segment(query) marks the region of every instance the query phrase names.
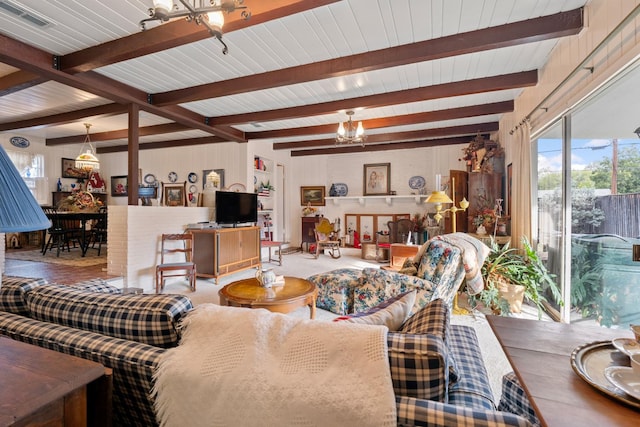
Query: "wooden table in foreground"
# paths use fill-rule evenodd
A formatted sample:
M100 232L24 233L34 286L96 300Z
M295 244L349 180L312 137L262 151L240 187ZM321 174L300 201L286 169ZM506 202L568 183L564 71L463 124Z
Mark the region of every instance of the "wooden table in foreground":
M570 357L573 350L579 346L596 341L604 341L616 338L632 338L632 331L607 329L593 326L567 324L493 316L487 316L488 321L499 341L539 418L542 425L552 427L587 426L640 426L640 411L635 410L601 393L577 375L571 367Z
M111 426L111 372L98 363L17 341L0 336L0 426L56 425L73 426ZM92 411L88 414L88 406Z
M304 279L286 276L284 286L275 286L269 289L263 288L255 278L240 280L225 286L219 291L220 303L222 305L255 308L264 308L274 312L284 313L288 313L304 306L309 306L311 319L315 319L317 290L314 284Z

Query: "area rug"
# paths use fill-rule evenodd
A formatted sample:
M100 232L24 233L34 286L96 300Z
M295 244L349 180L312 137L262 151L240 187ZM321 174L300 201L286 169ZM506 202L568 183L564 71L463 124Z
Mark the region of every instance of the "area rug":
M82 257L80 249L76 248L68 252L63 250L57 258L55 249L47 252L44 256L40 250L7 250L5 254L5 258L15 260L41 262L69 266L75 266L80 267L98 265L107 263L107 254L103 247L100 257L97 254L97 250L88 249L85 257Z

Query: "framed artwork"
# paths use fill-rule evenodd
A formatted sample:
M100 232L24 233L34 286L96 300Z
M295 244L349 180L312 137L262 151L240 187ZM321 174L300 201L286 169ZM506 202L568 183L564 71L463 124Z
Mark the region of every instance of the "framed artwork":
M301 205L304 206L310 205L313 206L325 206L325 186L301 186L300 189Z
M63 158L61 160L61 177L65 178L88 179L88 173L83 170L75 168L75 159Z
M128 175L122 176L111 176L111 197L123 197L128 195Z
M186 181L182 183L168 183L162 182L162 198L164 206L186 206Z
M217 188L220 189L224 188L225 178L225 169L206 169L208 170L203 170L202 181L202 189L204 190L206 186L207 182L206 178L209 173L213 171L217 173L219 175L220 179L220 183Z
M364 189L363 193L365 196L370 195L387 195L390 191L390 163L379 163L377 164L365 164L363 171L363 185Z

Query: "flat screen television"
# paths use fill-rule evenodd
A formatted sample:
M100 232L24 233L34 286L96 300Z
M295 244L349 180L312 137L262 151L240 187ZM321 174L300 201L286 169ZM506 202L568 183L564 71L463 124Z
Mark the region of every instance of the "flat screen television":
M216 223L221 224L230 224L234 225L246 223L255 223L258 221L257 216L258 194L254 193L218 191L217 190L215 200Z

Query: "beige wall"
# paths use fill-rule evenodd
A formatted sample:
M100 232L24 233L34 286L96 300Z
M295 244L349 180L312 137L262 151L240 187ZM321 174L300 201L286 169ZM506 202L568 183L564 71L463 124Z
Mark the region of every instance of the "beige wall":
M509 144L513 137L508 133L526 117L530 115L531 133L535 133L551 123L575 106L579 101L592 92L623 68L640 56L640 18L635 17L586 63L582 64L623 20L640 6L640 0L593 0L585 7L585 29L578 35L561 39L551 54L548 63L539 71L539 83L534 87L525 89L515 102L515 112L505 115L500 122L500 130L497 137L507 149L506 160L507 164L512 162ZM576 68L575 75L570 79L548 100L541 107L548 109L536 108L545 98L569 76L573 73ZM593 73L583 67L593 67Z

